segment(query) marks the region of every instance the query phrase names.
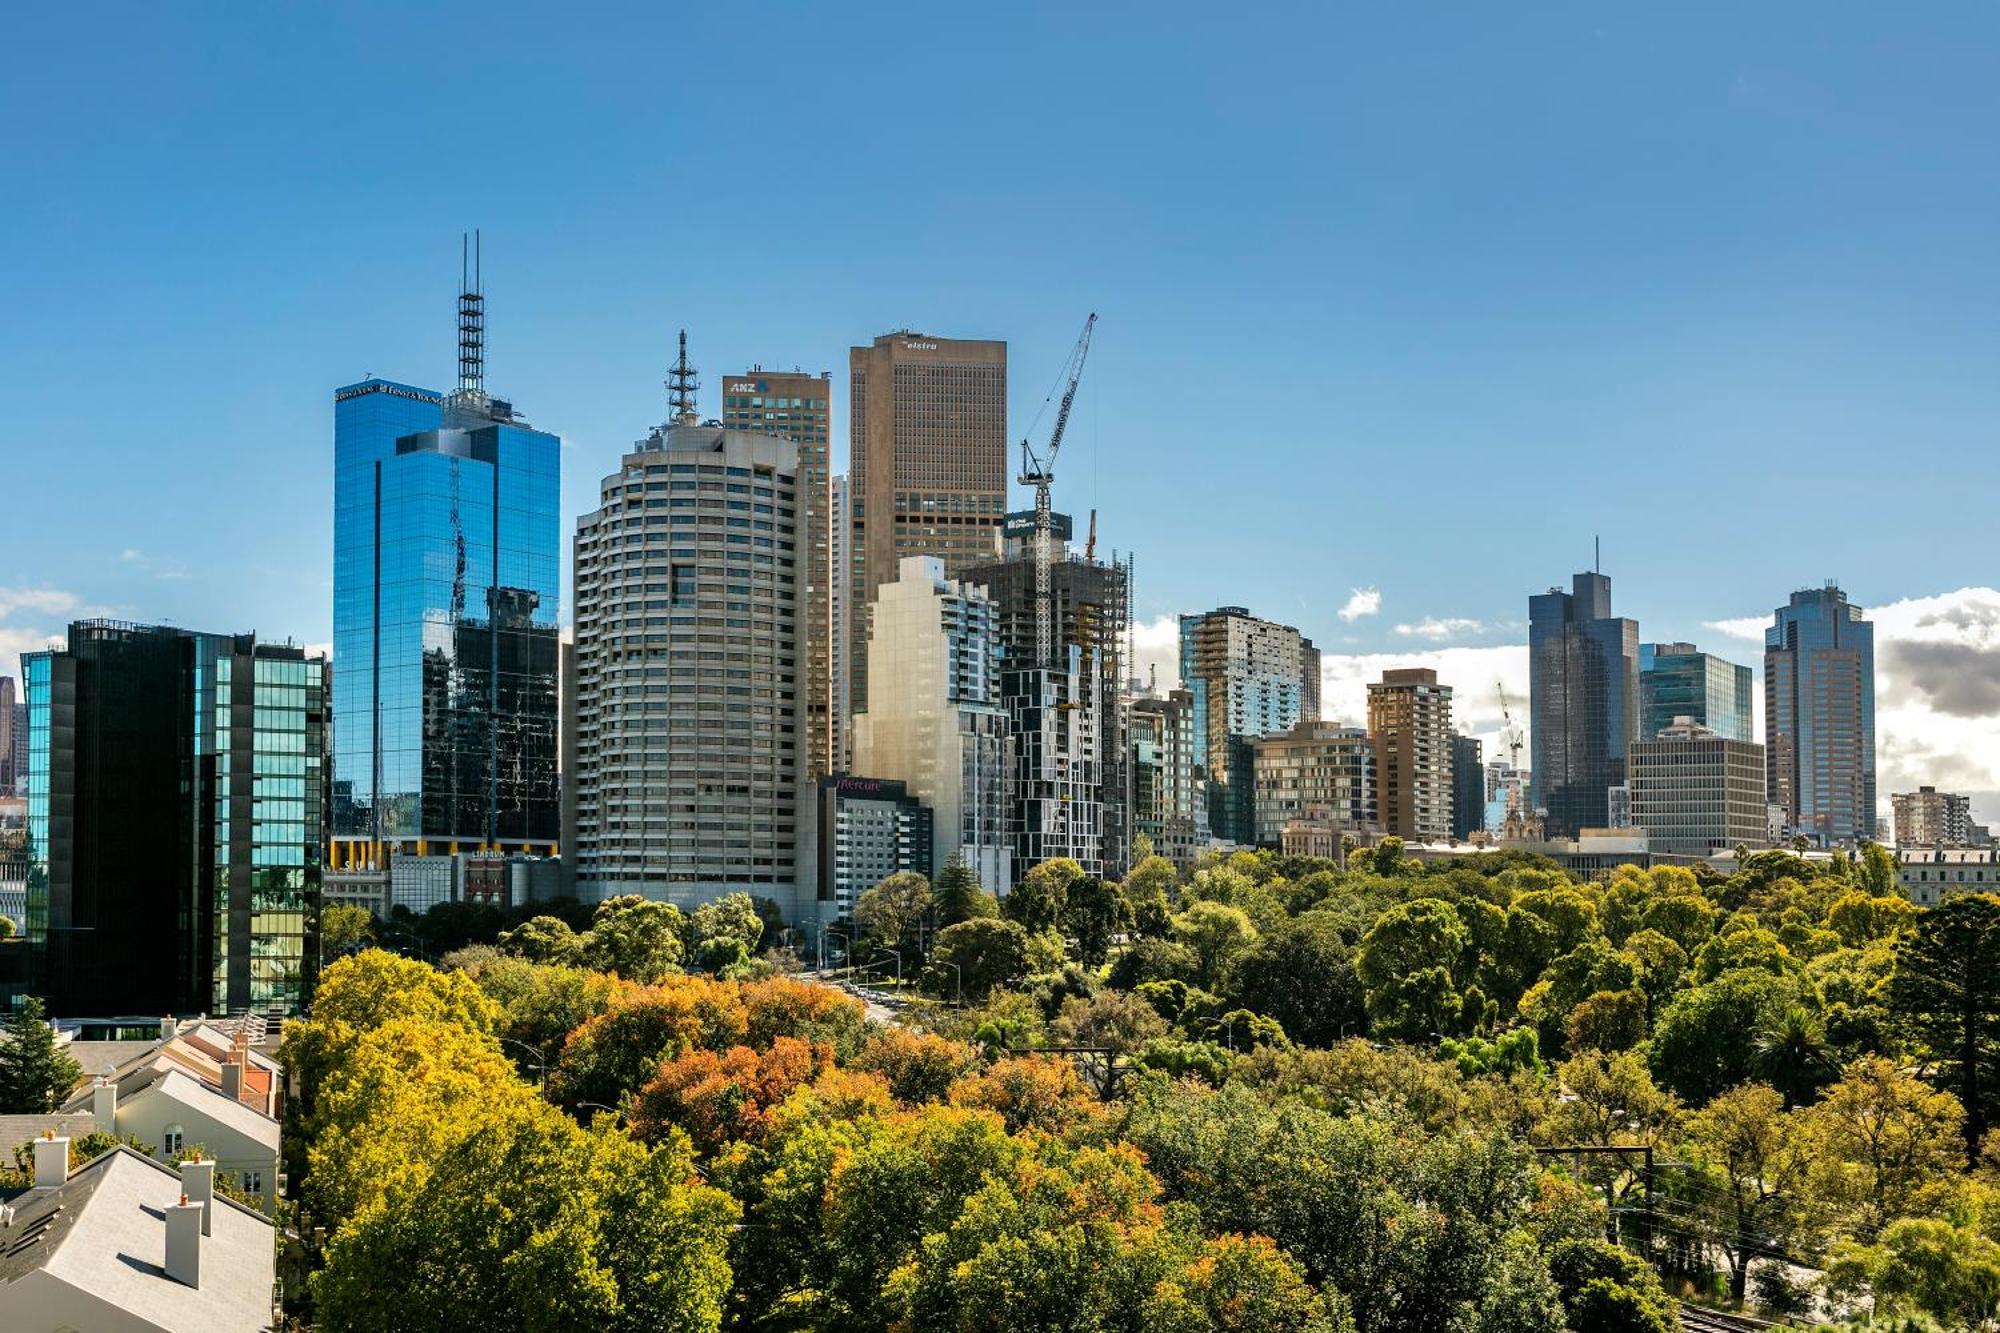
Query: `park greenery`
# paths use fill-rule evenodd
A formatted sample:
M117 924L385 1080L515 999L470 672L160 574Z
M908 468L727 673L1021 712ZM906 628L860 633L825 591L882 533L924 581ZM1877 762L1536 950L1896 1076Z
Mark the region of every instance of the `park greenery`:
M766 909L738 894L687 913L636 897L520 919L431 963L364 946L325 969L309 1017L287 1025L283 1057L297 1078L286 1151L317 1270L308 1293L317 1327L742 1330L1316 1330L1325 1333L1668 1333L1684 1302L1895 1328L2000 1328L2000 927L2000 898L1967 894L1922 911L1898 894L1881 850L1815 863L1783 850L1746 855L1729 877L1701 868L1622 868L1588 883L1526 853L1424 867L1392 840L1337 863L1244 852L1179 869L1142 846L1122 883L1050 861L997 898L955 863L936 878L897 874L865 894L821 961L899 998L894 1022L801 970Z

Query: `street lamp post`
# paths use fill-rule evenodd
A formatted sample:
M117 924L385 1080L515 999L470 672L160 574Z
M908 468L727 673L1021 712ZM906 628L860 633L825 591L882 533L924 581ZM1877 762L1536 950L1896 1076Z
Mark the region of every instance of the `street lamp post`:
M496 1037L497 1041L504 1045L516 1046L533 1053L538 1058L531 1063L536 1070L542 1083L546 1084L547 1070L546 1052L533 1044L517 1039L505 1037Z

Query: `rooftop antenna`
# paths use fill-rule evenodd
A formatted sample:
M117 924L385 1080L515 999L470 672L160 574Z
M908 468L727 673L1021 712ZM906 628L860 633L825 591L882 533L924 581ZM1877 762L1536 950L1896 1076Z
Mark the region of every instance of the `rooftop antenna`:
M459 390L472 394L483 393L483 369L484 318L480 231L476 230L469 239L462 234L462 262L461 291L458 298L459 346Z
M700 386L695 377L696 369L688 362L687 333L684 327L679 333L679 354L666 382L669 390L670 424L680 426L698 424L696 394Z
M1593 573L1601 574L1601 536L1594 536L1593 541L1594 548L1593 563Z

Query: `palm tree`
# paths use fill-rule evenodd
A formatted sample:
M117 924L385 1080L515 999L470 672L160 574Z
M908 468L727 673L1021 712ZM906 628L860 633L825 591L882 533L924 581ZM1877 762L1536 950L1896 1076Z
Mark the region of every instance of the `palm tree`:
M1804 1007L1792 1006L1758 1035L1753 1048L1754 1070L1783 1095L1788 1109L1811 1099L1814 1093L1837 1074L1837 1059L1826 1041L1822 1023Z

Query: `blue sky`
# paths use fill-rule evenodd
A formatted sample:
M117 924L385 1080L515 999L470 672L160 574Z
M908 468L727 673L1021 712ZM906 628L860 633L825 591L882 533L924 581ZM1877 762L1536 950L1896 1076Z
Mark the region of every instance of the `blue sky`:
M1038 406L1088 309L1102 317L1056 492L1060 508L1099 507L1105 542L1136 550L1141 620L1231 602L1298 623L1337 655L1467 652L1463 694L1510 670L1528 595L1587 565L1598 533L1619 606L1651 638L1688 637L1752 661L1755 645L1708 626L1768 612L1792 588L1836 576L1864 606L1950 597L1971 644L2000 672L1993 515L2000 423L2000 10L1967 4L1905 8L1817 3L1616 12L1598 5L1243 8L1196 6L639 6L41 7L14 14L0 61L0 131L10 198L0 213L0 448L11 503L0 571L0 648L10 652L79 609L316 642L329 638L330 390L369 372L446 385L459 231L485 229L492 387L566 440L566 507L581 512L622 447L660 417L672 331L686 324L708 388L751 361L845 372L845 348L896 327L1010 340L1018 425ZM2000 725L1955 758L1960 784L2000 788ZM1375 614L1339 618L1356 588L1380 593Z

